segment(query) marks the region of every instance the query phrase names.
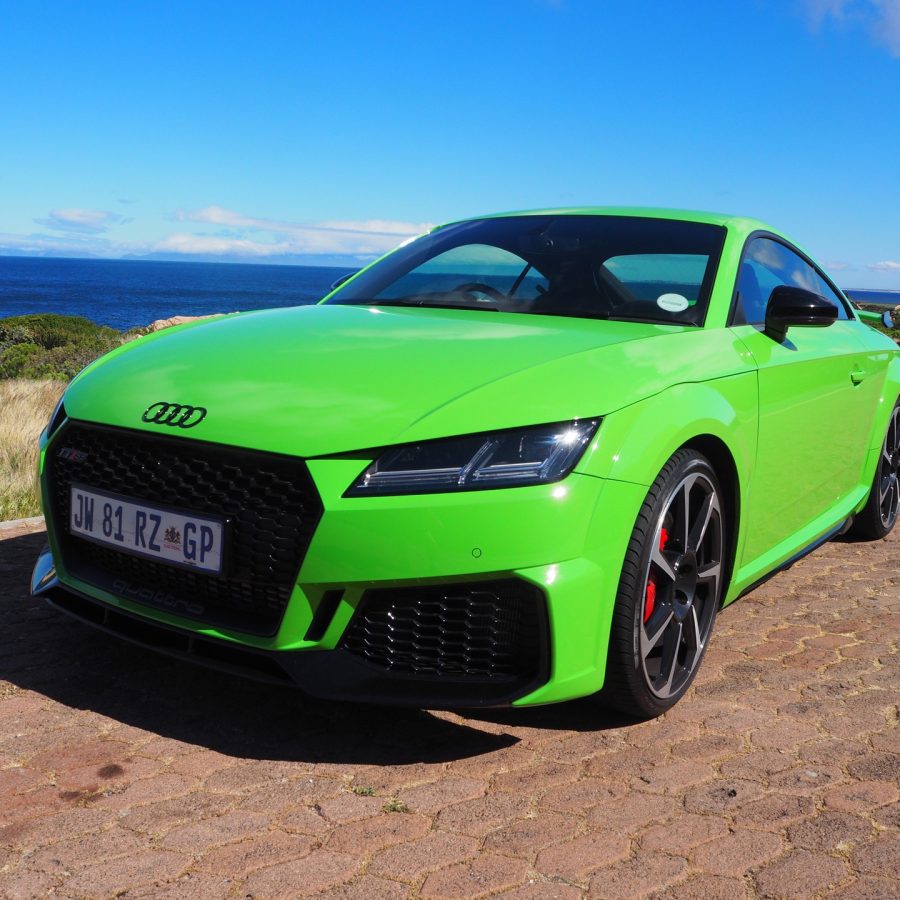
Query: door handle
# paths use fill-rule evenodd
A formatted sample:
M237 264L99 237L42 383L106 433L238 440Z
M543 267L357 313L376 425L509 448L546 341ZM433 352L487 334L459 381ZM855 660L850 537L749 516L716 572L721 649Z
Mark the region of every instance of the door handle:
M854 385L859 385L867 377L868 373L863 369L857 366L850 372L850 379Z

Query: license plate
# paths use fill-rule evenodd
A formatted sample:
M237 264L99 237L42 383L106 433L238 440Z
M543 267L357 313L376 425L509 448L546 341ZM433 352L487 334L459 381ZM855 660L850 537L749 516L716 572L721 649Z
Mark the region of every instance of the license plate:
M70 493L70 532L99 543L113 546L124 552L211 573L221 573L223 560L224 520L194 515L187 512L139 502L120 496L73 484Z

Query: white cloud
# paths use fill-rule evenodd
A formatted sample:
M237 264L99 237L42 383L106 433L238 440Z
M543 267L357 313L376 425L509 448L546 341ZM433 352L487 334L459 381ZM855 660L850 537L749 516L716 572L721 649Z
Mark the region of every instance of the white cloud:
M176 232L137 241L116 240L108 231L114 225L133 221L114 212L83 209L55 209L46 218L35 221L47 228L47 232L24 235L0 234L0 254L18 253L44 255L117 257L162 254L173 256L192 255L248 260L295 256L306 257L326 256L354 258L363 261L376 257L432 227L429 223L415 223L378 219L354 221L332 220L315 223L302 223L257 217L213 205L194 211L178 211L173 218L183 224Z
M110 225L126 223L131 220L113 212L82 209L57 209L51 211L45 219L34 219L36 223L55 230L88 234L99 234L107 231Z
M804 6L808 20L814 30L818 30L828 19L833 20L843 27L849 24L860 24L867 29L875 42L884 45L893 56L900 58L900 0L804 0Z
M887 272L900 272L900 262L885 260L868 265L869 270Z
M829 271L844 271L852 268L851 264L843 261L827 261L823 263L824 268Z
M220 226L236 232L227 235L185 234L170 235L156 249L173 251L176 247L188 247L194 242L204 250L178 250L174 252L233 253L262 256L281 254L351 254L367 256L378 255L391 249L405 239L422 233L434 226L428 223L412 223L387 220L342 221L335 220L316 223L300 223L252 216L214 205L191 211L178 210L175 214L176 221ZM272 236L271 241L252 241L247 238L247 233L266 233ZM222 250L212 249L220 245Z
M226 256L259 257L287 254L296 252L292 246L283 242L264 243L243 239L236 239L204 235L197 235L182 233L177 233L168 236L152 245L152 251L185 254L204 254Z

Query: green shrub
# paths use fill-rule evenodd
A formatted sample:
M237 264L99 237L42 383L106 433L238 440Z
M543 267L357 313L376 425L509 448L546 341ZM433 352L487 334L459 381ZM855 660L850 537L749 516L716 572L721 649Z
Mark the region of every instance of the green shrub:
M48 314L35 314L0 319L0 378L6 379L13 378L69 380L93 360L122 343L122 335L114 329L98 325L83 317Z

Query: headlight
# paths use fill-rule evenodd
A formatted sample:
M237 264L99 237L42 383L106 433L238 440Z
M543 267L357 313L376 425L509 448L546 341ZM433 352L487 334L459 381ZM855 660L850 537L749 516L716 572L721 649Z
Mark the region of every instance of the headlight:
M600 418L423 442L388 449L362 473L343 496L359 496L442 492L543 484L557 481L569 474L599 426Z
M50 418L46 427L46 433L49 438L62 423L66 417L66 413L64 405L64 394L60 398Z

